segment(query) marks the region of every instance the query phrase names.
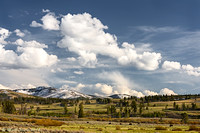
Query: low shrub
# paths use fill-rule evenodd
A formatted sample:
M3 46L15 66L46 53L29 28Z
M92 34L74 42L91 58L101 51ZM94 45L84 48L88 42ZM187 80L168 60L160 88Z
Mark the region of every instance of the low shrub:
M192 125L196 124L200 124L200 122L198 121L189 121L188 124L194 124Z
M35 119L27 119L26 122L31 123L36 123L37 120Z
M80 125L80 129L85 129L85 127L81 126Z
M167 127L159 126L157 126L156 125L155 130L167 130Z
M116 130L121 130L121 127L120 126L116 126Z
M9 119L4 117L2 117L1 116L0 121L9 121Z
M200 131L200 128L196 127L198 126L192 125L190 126L189 127L189 131Z
M48 119L39 119L41 120L36 120L36 124L35 122L36 125L45 126L60 126L64 124L65 123L60 121Z
M172 131L182 131L182 129L180 128L173 128Z
M103 131L103 129L102 128L98 128L97 131Z
M181 124L181 121L179 120L170 120L167 122L165 123L174 124Z

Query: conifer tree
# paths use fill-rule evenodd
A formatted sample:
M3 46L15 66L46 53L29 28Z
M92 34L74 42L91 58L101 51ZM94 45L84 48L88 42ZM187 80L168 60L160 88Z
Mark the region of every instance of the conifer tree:
M131 104L131 108L132 108L135 114L137 111L137 104L135 100L133 100Z
M5 113L13 114L16 110L16 109L13 102L8 101L4 101L3 103L2 101L2 111Z
M192 111L193 110L197 109L197 107L196 103L191 103L192 107Z
M67 105L65 103L64 110L64 111L65 116L68 112Z
M128 118L129 116L129 110L127 106L126 106L124 110L124 116Z
M75 105L74 112L76 114L77 114L77 110Z
M143 111L143 103L140 103L139 108L139 114L141 115Z
M181 114L182 118L182 122L186 124L187 122L188 124L188 114L187 113L183 113Z
M173 104L174 110L176 106L176 102L174 102Z
M186 111L184 110L186 110L186 106L185 103L182 103L182 110Z
M40 107L37 107L36 110L37 114L40 110Z
M78 118L83 118L84 117L83 108L83 103L80 103L79 106Z

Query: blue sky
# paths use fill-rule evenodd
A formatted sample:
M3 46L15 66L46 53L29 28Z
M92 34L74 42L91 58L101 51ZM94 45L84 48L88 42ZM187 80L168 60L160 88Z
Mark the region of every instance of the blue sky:
M137 0L117 1L112 0L108 1L103 0L99 1L87 0L83 1L79 0L52 0L48 1L30 0L21 0L17 1L9 0L2 0L0 6L0 76L0 80L1 88L29 88L42 85L60 88L73 89L87 94L104 95L110 95L116 93L124 93L138 96L162 94L188 94L200 93L200 78L200 51L200 2L197 0L170 0L166 1L154 0Z

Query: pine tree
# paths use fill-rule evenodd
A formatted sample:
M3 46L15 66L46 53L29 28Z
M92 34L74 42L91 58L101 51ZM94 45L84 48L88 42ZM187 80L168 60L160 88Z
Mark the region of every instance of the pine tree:
M123 112L123 108L124 107L120 106L120 113L122 117Z
M196 103L191 103L192 107L192 111L193 110L197 109L197 107Z
M111 107L109 105L107 108L107 114L110 115L111 113Z
M37 107L36 110L37 114L40 110L40 107Z
M121 118L121 112L119 112L121 111L117 112L116 116L117 114L117 118Z
M176 102L174 102L173 104L174 110L176 107Z
M166 111L168 107L168 104L166 104L165 109Z
M141 115L143 111L143 103L140 103L139 108L139 114Z
M184 110L186 110L186 106L185 103L182 103L182 110L186 111Z
M64 111L65 116L68 112L67 105L65 103L64 110Z
M30 106L30 109L33 110L34 108L34 106Z
M133 100L131 104L131 108L132 108L135 114L137 111L137 104L135 100Z
M124 116L128 118L130 116L130 112L127 106L126 106L124 110L124 114L125 112Z
M187 122L188 124L188 114L187 113L183 113L181 114L182 118L182 122L186 124Z
M175 110L179 110L179 105L176 105L175 108Z
M84 117L83 108L83 103L80 103L79 106L78 118L83 118Z
M16 109L13 102L8 101L4 101L3 103L2 101L2 111L5 113L13 114L16 110Z
M77 114L77 110L75 105L74 112L76 114Z

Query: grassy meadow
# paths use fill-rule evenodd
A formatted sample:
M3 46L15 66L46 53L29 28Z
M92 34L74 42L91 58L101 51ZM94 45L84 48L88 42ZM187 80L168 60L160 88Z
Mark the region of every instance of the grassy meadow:
M144 132L153 133L157 132L161 133L176 132L178 133L191 132L193 133L200 132L200 118L199 120L200 112L200 98L195 98L197 99L193 99L170 101L160 101L144 103L142 108L142 112L143 113L139 114L139 100L137 103L138 108L136 113L132 116L126 117L114 117L113 118L111 114L107 114L107 110L109 106L114 105L116 108L116 112L120 112L121 108L117 104L121 99L112 99L112 102L104 104L97 103L95 99L93 100L85 100L80 100L73 104L66 104L67 108L66 114L64 106L61 106L62 102L56 102L49 104L41 104L36 102L32 102L24 103L23 106L26 107L26 113L22 114L19 113L22 107L22 104L13 102L16 109L15 113L10 114L8 113L3 113L1 105L0 122L0 132L63 132L80 133L84 132L93 133L97 132L106 133L121 133ZM84 117L78 119L79 107L80 103L83 103L83 109ZM180 108L184 105L189 109L185 110L174 110L174 101ZM187 123L182 122L181 113L188 113L188 118ZM148 114L152 114L156 112L165 115L149 117ZM197 109L191 111L191 103L196 103ZM128 99L126 100L130 105L132 100ZM126 106L122 108L125 110ZM129 109L132 107L128 107Z

